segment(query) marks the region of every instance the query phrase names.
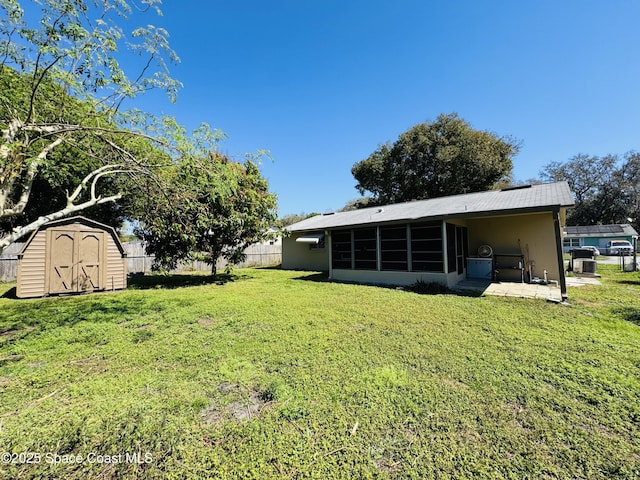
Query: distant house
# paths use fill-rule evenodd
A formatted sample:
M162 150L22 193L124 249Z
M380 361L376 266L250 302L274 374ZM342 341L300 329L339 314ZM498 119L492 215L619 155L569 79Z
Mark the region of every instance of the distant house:
M409 285L418 281L439 283L452 287L466 278L507 281L528 281L537 277L557 281L561 288L562 295L566 297L562 244L562 236L567 207L574 206L573 196L566 181L551 184L531 185L500 190L458 195L315 216L287 227L291 235L283 239L282 268L328 271L331 279L376 284Z
M18 254L17 283L17 297L23 298L62 294L84 293L97 291L123 289L127 284L127 262L124 248L113 228L81 216L77 216L47 223L34 232Z
M633 244L634 238L638 238L638 233L630 224L615 224L613 225L570 226L564 227L563 249L565 253L574 248L586 246L592 246L596 247L604 254L606 249L607 243L612 240L625 240Z

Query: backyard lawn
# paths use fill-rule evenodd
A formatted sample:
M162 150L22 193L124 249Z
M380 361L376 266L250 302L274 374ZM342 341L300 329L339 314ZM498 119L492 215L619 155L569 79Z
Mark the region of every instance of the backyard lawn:
M640 479L640 273L622 273L614 265L600 267L604 284L570 289L568 306L537 300L440 294L424 295L396 289L326 282L320 273L247 268L217 282L195 275L138 277L127 291L73 297L25 300L11 299L12 284L0 284L0 347L0 453L0 479L218 478L223 479L362 479L373 478Z

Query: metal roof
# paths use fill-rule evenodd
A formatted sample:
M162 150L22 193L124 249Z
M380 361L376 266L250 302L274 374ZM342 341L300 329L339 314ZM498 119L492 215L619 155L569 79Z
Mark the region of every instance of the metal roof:
M518 187L507 189L449 196L349 211L314 216L287 227L288 231L310 231L377 223L381 223L452 217L468 217L488 215L504 215L529 211L547 211L562 207L574 206L573 196L566 181L553 183Z
M565 236L576 237L604 237L627 236L638 236L637 232L630 224L616 224L612 225L601 225L579 226L565 226Z

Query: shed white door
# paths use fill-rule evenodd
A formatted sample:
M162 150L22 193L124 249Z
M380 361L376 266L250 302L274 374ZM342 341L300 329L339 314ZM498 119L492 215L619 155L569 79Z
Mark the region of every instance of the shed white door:
M57 230L52 233L50 253L49 293L55 294L91 291L103 288L102 280L104 232L88 231L63 231Z

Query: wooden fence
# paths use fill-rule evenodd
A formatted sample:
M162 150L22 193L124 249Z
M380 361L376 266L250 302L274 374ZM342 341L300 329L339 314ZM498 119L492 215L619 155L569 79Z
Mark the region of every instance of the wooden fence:
M15 281L17 274L17 255L25 243L13 243L4 249L4 250L0 255L0 281Z
M236 268L264 266L271 266L280 264L282 259L282 245L278 243L273 245L256 244L249 247L245 250L246 258L244 262L235 265ZM123 243L127 254L127 271L131 274L151 272L154 257L145 254L143 243L139 241ZM0 256L0 281L7 282L15 281L17 276L17 254L23 247L25 243L14 243L5 249ZM211 271L211 266L200 261L182 263L173 272L203 271ZM220 259L215 267L221 272L228 264Z

